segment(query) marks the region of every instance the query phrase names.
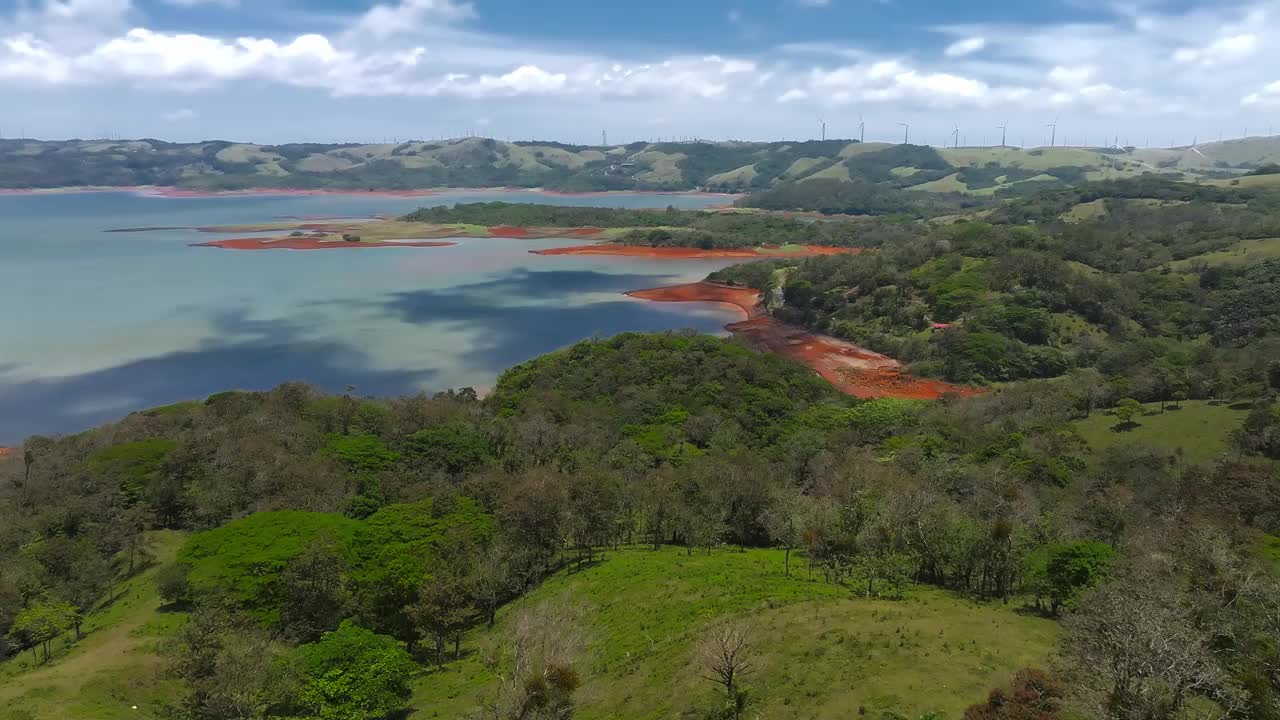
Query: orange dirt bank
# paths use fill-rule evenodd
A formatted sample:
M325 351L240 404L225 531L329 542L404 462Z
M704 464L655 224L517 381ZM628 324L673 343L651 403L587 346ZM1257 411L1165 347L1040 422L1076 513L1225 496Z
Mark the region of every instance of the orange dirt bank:
M644 290L627 293L630 297L661 302L710 302L734 307L746 315L743 321L727 325L726 329L758 349L781 355L810 367L841 391L860 398L890 397L912 399L935 399L948 394L971 396L981 393L978 389L954 385L941 381L914 377L903 372L899 362L889 357L834 338L815 334L777 321L764 314L759 305L759 293L755 290L704 282Z

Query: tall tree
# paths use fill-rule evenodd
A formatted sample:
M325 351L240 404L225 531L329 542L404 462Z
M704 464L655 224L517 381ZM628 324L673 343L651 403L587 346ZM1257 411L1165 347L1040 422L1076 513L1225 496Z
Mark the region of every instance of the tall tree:
M466 630L474 625L479 615L470 592L473 585L460 569L449 563L443 563L418 588L418 601L405 608L405 612L421 638L434 640L436 661L442 665L445 660L445 644L453 641L455 660L460 656L461 637Z
M347 585L348 564L338 539L333 533L325 531L321 533L306 546L301 553L288 561L281 576L282 599L280 623L282 632L296 642L309 642L318 639L323 633L334 630L353 610L353 596Z

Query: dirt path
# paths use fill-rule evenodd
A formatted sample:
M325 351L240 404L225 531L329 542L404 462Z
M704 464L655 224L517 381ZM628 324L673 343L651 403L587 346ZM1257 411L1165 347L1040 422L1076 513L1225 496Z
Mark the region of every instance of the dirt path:
M121 617L103 628L93 629L65 655L44 666L9 676L0 676L0 707L7 706L29 694L39 695L39 699L32 698L33 704L50 712L37 713L36 717L69 717L56 712L62 704L75 701L86 685L104 675L127 670L131 681L144 680L160 668L161 660L148 648L156 640L140 631L152 619L163 602L155 591L155 577L159 568L173 560L181 541L181 535L166 532L158 534L155 565L129 581L115 607L104 609L103 613L119 613Z

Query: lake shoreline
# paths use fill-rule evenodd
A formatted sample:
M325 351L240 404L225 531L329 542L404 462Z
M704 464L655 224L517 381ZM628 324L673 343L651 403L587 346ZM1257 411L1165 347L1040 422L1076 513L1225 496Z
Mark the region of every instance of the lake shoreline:
M709 207L726 207L742 195L693 190L675 191L645 191L637 190L577 192L518 187L452 187L409 189L367 189L251 188L235 190L202 190L169 186L74 186L55 188L26 188L0 189L0 196L50 195L121 192L161 198L203 198L265 196L303 197L330 196L406 198L429 197L452 193L521 193L549 197L608 197L624 195L723 198L727 201L723 206L714 205Z
M701 302L733 307L742 313L743 321L726 325L725 329L757 350L776 354L809 367L843 393L862 399L885 398L932 400L949 395L971 397L982 393L981 389L955 385L943 381L913 376L905 372L901 363L890 357L835 338L818 334L774 320L760 307L760 293L753 289L702 281L693 283L626 292L627 297L654 302Z
M245 251L272 250L294 250L298 251L375 248L432 248L457 246L452 242L406 240L402 241L360 241L352 242L330 238L301 237L297 238L237 238L194 243L189 247L209 247L223 249Z
M776 258L803 258L823 255L854 254L861 252L861 248L840 248L828 246L803 246L798 251L775 247L706 249L691 247L628 245L613 243L600 244L533 250L529 253L542 256L585 256L634 257L654 259L692 260L697 259L737 259L764 260Z

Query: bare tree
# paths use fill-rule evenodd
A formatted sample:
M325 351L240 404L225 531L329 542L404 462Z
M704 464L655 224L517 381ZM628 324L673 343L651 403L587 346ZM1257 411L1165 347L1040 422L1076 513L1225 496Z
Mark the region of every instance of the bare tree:
M522 611L513 618L502 646L490 654L486 661L497 673L500 684L496 697L484 703L472 716L479 720L568 720L574 713L573 695L582 682L574 664L588 641L583 626L583 608L564 599Z
M1209 695L1229 704L1237 692L1212 652L1212 638L1196 625L1186 597L1177 585L1155 570L1130 568L1093 593L1066 622L1065 650L1074 663L1080 677L1077 685L1099 717L1140 718L1176 714L1193 695Z
M785 553L785 573L789 578L790 558L791 551L802 543L806 521L812 504L809 498L795 488L786 488L774 493L769 506L760 519L774 541L783 546Z
M750 633L746 625L736 622L726 621L712 627L697 649L697 660L702 669L704 678L723 687L732 718L738 720L746 703L746 696L741 686L741 681L755 670L755 652L750 640Z

